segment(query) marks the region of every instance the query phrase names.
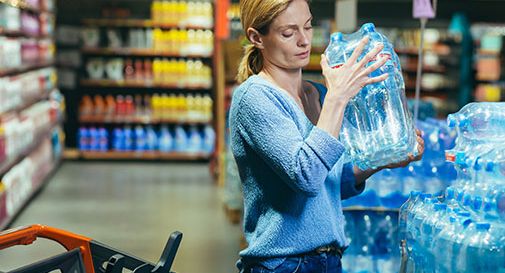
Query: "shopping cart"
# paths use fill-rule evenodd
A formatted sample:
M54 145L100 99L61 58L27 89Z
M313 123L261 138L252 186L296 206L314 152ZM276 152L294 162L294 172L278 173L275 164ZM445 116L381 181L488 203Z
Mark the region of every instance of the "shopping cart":
M6 273L47 273L51 272L72 273L123 273L125 268L127 272L140 273L169 273L182 238L182 233L178 232L172 233L169 238L158 263L154 264L112 248L86 237L43 225L34 225L13 229L0 233L0 250L18 245L27 245L32 244L38 237L49 239L62 245L68 251L38 262L36 262L8 272Z

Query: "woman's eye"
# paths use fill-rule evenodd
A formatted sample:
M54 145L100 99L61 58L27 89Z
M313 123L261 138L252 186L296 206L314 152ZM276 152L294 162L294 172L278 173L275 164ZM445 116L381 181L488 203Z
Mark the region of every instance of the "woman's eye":
M308 30L312 29L314 27L310 26L306 26L305 29Z
M291 31L287 32L283 32L282 35L283 37L288 38L292 36L293 34L293 32Z

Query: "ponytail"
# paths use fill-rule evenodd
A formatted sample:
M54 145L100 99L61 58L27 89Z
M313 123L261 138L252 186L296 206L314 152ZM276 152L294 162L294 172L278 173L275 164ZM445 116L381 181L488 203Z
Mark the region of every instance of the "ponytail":
M239 83L241 83L248 79L251 76L259 73L263 67L263 61L262 56L260 50L253 45L247 44L244 48L244 54L240 62L238 70L237 78L236 78Z

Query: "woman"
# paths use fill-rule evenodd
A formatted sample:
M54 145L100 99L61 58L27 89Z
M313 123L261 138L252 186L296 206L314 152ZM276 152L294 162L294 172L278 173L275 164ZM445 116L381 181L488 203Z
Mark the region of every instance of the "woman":
M242 25L250 42L240 65L238 79L243 82L234 94L230 111L231 144L243 185L245 205L244 214L244 232L249 246L240 253L241 258L236 266L243 272L341 272L340 258L347 244L344 233L344 219L340 201L363 192L366 179L378 170L361 170L344 161L343 154L345 149L338 138L346 105L365 85L385 80L387 75L369 78L370 73L384 64L386 60L380 60L366 69L365 64L377 55L383 47L374 48L362 61L356 61L368 40L363 39L351 58L339 69L330 69L323 54L321 64L327 87L302 81L302 69L309 61L312 35L311 14L307 0L241 0L240 5ZM411 154L406 161L385 167L389 168L405 166L410 162L421 158L425 146L418 132L419 154L415 159Z

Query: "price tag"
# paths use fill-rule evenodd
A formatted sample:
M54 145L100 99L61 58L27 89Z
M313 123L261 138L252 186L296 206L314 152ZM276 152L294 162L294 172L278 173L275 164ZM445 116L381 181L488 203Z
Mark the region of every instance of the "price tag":
M425 18L430 19L435 17L435 13L434 6L431 1L432 0L413 0L413 17L418 19L423 18Z

